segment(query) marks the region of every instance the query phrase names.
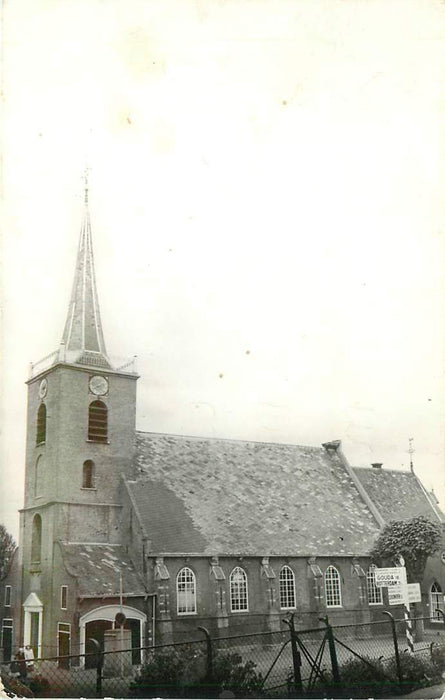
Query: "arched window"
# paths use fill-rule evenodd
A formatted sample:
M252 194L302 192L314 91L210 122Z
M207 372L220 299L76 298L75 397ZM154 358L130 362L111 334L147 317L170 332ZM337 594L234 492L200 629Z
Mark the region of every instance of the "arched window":
M102 401L96 400L91 403L89 407L88 434L88 440L96 442L107 442L108 434L108 410L106 405Z
M440 586L436 581L431 585L430 592L430 618L432 622L443 622L443 618L440 612L444 610L444 599L442 590Z
M31 563L36 564L40 563L41 559L42 528L42 523L41 516L37 513L34 517L32 525L31 557Z
M36 436L36 444L40 444L46 442L46 407L44 403L41 403L38 409L37 413Z
M237 566L232 571L230 575L230 590L231 612L248 611L248 600L247 577L246 573L242 568Z
M37 459L35 467L35 474L34 489L35 497L41 497L44 493L44 460L41 454Z
M295 578L294 573L290 567L285 565L280 569L279 579L280 601L280 607L283 609L291 609L295 608L295 602L296 598L295 593Z
M83 465L82 480L82 488L95 488L94 471L94 462L91 460L86 460Z
M177 611L178 615L196 613L196 580L195 575L191 569L187 567L183 567L179 572L176 579L177 599Z
M325 576L325 584L326 606L329 607L341 607L342 603L341 598L341 589L340 576L338 570L332 565L326 569Z
M376 567L375 565L371 565L368 570L366 576L367 593L368 597L368 603L372 605L383 604L382 593L382 588L376 586L375 581L375 571Z

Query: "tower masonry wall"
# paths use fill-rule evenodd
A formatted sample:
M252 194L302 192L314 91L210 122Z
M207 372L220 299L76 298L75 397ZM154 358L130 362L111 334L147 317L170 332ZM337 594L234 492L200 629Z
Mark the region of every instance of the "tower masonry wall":
M54 500L89 503L117 503L120 497L119 486L122 473L132 477L135 427L136 389L136 376L126 376L63 365L59 365L46 374L47 394L42 400L39 396L41 377L29 384L25 501L25 508ZM108 414L108 434L106 442L95 442L88 439L88 425L89 405L96 400L100 400L106 405ZM103 397L96 396L89 391L89 379L96 374L107 377L109 392ZM36 445L37 413L42 401L46 407L46 440ZM93 487L84 489L82 479L83 465L86 460L92 460L94 464Z

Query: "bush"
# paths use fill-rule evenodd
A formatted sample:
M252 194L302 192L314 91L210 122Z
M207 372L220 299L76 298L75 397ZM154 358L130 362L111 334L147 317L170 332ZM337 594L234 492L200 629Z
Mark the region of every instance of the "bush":
M222 692L232 693L238 698L258 697L261 695L262 681L262 675L256 671L256 664L251 661L243 662L241 655L236 653L217 653L214 659L213 670L213 689L218 695Z
M386 674L382 663L379 658L365 657L359 658L353 657L339 666L340 682L340 690L335 683L331 671L324 671L324 680L319 679L311 690L305 693L305 697L319 698L324 697L339 697L339 693L343 697L363 698L393 696L398 693L397 684Z
M35 697L50 697L50 684L48 680L43 676L39 674L36 674L31 677L29 684L28 683L29 687Z
M339 670L341 682L341 696L358 698L373 697L393 697L402 693L408 693L412 690L429 686L441 680L441 671L443 667L440 662L441 656L438 648L437 653L438 663L410 654L400 654L400 662L403 681L401 689L398 677L396 664L394 656L384 667L380 659L367 657L360 658L352 658L340 666ZM339 693L329 672L325 683L318 681L310 695L317 698L326 696L335 697Z
M359 698L364 697L381 697L387 695L393 695L397 690L397 685L386 675L382 662L378 658L364 657L362 658L351 658L339 667L342 690L347 696Z
M199 678L205 676L205 656L202 650L191 646L175 647L151 651L147 660L143 665L130 686L130 697L137 698L164 697L187 697L187 687L195 685Z
M150 652L148 659L130 685L130 697L135 698L167 697L184 698L217 697L222 693L239 698L260 696L262 677L255 670L255 664L251 661L244 662L238 653L215 654L213 662L213 675L211 679L206 677L206 653L192 645L188 647L173 648Z
M17 678L2 673L1 678L6 696L13 698L18 697L27 697L32 698L33 694L30 689Z
M437 671L441 674L445 672L445 645L440 645L434 642L431 646L431 660Z
M404 653L400 655L400 660L403 692L406 693L417 688L428 687L436 680L440 681L440 673L438 667L430 660L412 654ZM398 683L397 668L395 658L392 658L387 667L387 671Z

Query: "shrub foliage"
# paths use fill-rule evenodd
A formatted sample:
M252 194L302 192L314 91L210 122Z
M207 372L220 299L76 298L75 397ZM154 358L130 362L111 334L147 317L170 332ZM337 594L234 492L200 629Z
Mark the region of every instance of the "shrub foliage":
M424 516L418 516L409 520L397 521L392 521L385 526L376 541L371 554L374 561L379 564L387 560L395 560L399 555L403 556L407 570L411 578L417 580L423 575L427 558L438 551L441 541L441 532L440 525L432 522Z
M191 645L183 647L160 650L151 654L130 686L130 697L136 698L167 697L181 698L218 697L221 693L240 698L261 697L262 674L257 673L255 663L251 661L243 662L241 655L235 652L214 654L213 669L210 679L207 674L205 652Z

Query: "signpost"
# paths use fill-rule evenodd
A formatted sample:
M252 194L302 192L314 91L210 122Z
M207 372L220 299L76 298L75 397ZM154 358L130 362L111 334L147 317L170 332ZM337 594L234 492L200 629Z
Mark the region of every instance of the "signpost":
M406 629L406 637L408 646L410 653L414 653L414 646L412 626L409 611L410 602L420 602L421 598L420 587L419 583L411 584L407 583L406 566L400 566L398 567L377 568L374 570L375 576L375 585L378 587L388 587L388 599L389 605L396 605L403 604Z

